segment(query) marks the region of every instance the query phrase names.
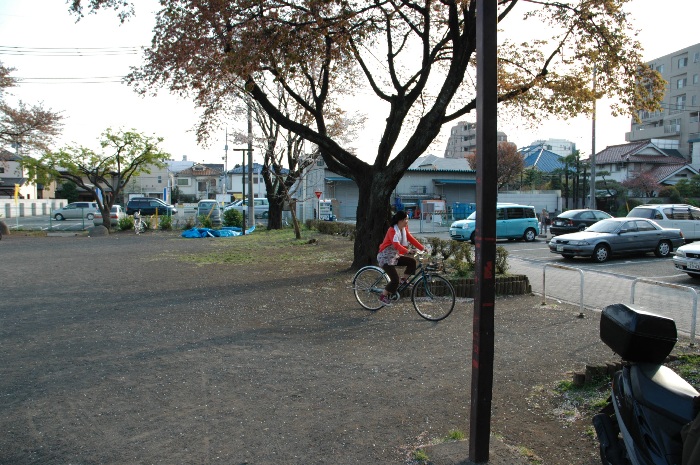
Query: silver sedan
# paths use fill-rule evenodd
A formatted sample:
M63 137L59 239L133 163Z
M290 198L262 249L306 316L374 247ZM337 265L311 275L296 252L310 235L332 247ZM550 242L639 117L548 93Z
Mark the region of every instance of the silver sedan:
M674 265L677 269L684 272L694 279L700 279L700 243L694 241L693 243L687 244L677 249L673 259Z
M637 253L654 252L657 257L667 257L677 248L684 244L684 239L680 229L663 228L652 220L636 218L610 218L598 222L581 232L572 233L554 237L549 243L550 252L560 254L567 260L577 256L589 257L594 261L600 263L607 261L612 255Z

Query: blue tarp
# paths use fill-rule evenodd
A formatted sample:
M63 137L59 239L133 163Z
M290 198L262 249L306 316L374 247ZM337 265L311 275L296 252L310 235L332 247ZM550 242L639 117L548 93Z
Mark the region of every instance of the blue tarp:
M183 231L181 236L184 238L194 238L217 237L233 237L242 235L241 228L235 227L222 227L221 229L199 228L192 228L192 229ZM253 226L246 230L246 234L251 234L255 230L255 226Z

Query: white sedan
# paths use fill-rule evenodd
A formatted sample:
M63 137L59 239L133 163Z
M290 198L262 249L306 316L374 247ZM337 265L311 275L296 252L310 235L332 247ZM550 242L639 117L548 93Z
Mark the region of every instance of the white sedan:
M112 227L118 226L119 220L126 217L126 214L123 208L119 205L112 205L110 212L110 223ZM94 215L93 222L95 226L103 225L103 217L99 211Z
M682 246L677 249L673 258L674 265L677 269L686 273L692 278L696 279L700 279L700 243L694 242Z

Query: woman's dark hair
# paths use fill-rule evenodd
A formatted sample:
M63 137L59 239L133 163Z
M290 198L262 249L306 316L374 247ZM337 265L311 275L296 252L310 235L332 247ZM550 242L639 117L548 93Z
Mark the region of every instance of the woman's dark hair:
M406 218L407 218L407 213L402 210L398 210L393 216L391 220L391 225L392 227L398 224L398 222Z

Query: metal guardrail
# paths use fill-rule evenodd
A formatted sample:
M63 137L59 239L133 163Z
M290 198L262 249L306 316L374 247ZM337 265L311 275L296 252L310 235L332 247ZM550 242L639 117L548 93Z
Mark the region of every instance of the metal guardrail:
M572 271L578 271L580 275L580 313L583 314L584 304L584 275L582 270L578 268L563 265L555 264L548 263L543 266L543 282L542 293L543 299L542 304L545 305L546 303L546 269L549 267Z
M690 291L693 296L693 304L691 317L690 340L690 344L694 346L697 318L697 313L698 293L694 288L687 286L653 280L645 278L638 278L633 281L631 289L631 296L630 300L631 304L634 304L636 285L641 282L668 288Z

